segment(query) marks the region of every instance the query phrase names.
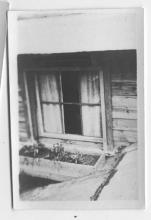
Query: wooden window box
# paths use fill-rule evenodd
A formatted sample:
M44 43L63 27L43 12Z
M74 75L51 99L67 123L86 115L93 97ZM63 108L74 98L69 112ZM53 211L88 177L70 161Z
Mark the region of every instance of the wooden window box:
M20 156L20 172L24 172L27 174L32 176L44 178L51 179L58 181L63 181L68 180L72 178L75 178L84 176L89 175L93 173L98 169L100 165L100 161L101 161L105 158L101 155L99 155L97 159L95 164L93 166L91 165L80 164L65 162L52 160L44 158L36 158L25 156Z

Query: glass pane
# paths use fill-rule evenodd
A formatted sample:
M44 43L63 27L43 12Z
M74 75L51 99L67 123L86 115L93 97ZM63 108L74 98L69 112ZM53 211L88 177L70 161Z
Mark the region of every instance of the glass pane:
M41 101L44 102L59 102L59 84L58 77L59 77L57 73L55 72L51 72L47 73L40 73L38 77L39 81L40 89L40 93Z
M100 86L99 77L98 73L94 71L91 72L83 72L81 75L81 81L80 85L81 93L81 102L83 103L96 104L100 104ZM83 135L88 136L100 137L102 136L101 127L101 115L100 111L101 111L100 105L96 106L91 106L85 105L87 106L82 106L82 121Z
M61 113L59 104L42 104L42 112L43 118L44 130L45 132L56 133L62 133L62 128L61 117Z
M62 84L63 98L63 102L79 103L79 73L74 71L69 71L65 72L62 72L61 76L62 78Z
M95 103L99 103L100 101L100 91L99 87L100 89L99 82L99 77L97 72L83 72L81 75L81 84L80 82L81 86L80 85L81 93L81 102L84 103L91 103L91 104Z
M101 127L101 121L100 110L100 106L82 106L82 114L83 130L83 135L88 136L96 137L100 137L102 136Z
M64 115L65 129L65 133L70 134L82 134L81 125L80 107L79 105L73 105L75 104L69 105L70 104L65 104L64 107Z

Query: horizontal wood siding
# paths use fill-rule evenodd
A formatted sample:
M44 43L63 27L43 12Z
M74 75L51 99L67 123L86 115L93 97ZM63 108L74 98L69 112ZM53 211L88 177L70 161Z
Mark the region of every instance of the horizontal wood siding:
M112 93L113 91L112 95L115 96L128 96L133 97L134 95L134 98L137 94L136 87L136 81L124 80L126 81L121 82L121 80L116 80L114 81L113 79L112 84Z
M112 80L112 115L113 129L113 133L114 145L119 145L120 142L130 143L137 142L137 81L136 58L136 51L128 51L124 53L120 53L120 50L119 52L111 54L110 57L106 56L108 60L108 64L110 67L110 71Z
M114 108L118 108L125 109L130 110L128 109L132 110L132 109L136 110L137 105L136 96L122 96L118 95L114 96L113 94L112 99L112 104Z
M129 109L124 108L120 108L119 106L119 108L115 107L115 109L113 106L112 111L112 116L113 120L114 118L118 118L122 119L120 118L127 119L137 119L137 113L136 109L131 109L127 108Z
M23 79L22 77L22 80L20 76L19 83L19 89L18 93L19 105L19 138L21 142L25 142L29 140L30 136L29 128L29 124L28 120L27 111L26 101L24 88Z
M137 142L137 96L136 81L134 81L134 78L131 80L130 76L128 80L121 79L120 81L119 78L116 82L117 73L115 76L113 73L112 78L112 110L113 108L112 114L113 130L113 134L114 142L131 142L129 143Z

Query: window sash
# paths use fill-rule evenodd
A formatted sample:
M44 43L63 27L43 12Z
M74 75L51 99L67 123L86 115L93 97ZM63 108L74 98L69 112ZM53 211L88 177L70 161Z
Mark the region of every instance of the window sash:
M35 83L36 93L38 116L38 127L39 137L48 137L64 139L75 140L83 141L98 142L103 142L103 138L101 137L88 136L73 134L67 134L65 133L64 122L64 105L66 104L73 105L71 104L80 105L82 109L82 106L98 106L100 107L100 111L101 113L101 100L100 101L99 103L77 103L63 102L62 90L61 79L61 75L59 72L59 83L60 89L59 94L60 98L58 102L52 101L41 101L40 99L39 88L38 84L37 73L36 75L37 70L35 70L34 68L35 76ZM42 103L49 104L56 104L60 105L62 121L63 133L53 133L45 132L43 128L44 128L43 121L42 117L43 118L42 114L41 105ZM46 71L51 72L51 69L48 70ZM91 71L95 70L94 69L93 67ZM73 72L73 70L77 71L76 69L72 69ZM41 70L38 70L39 73ZM66 72L68 69L67 67ZM99 114L101 114L102 117L102 113ZM100 96L100 100L101 98Z

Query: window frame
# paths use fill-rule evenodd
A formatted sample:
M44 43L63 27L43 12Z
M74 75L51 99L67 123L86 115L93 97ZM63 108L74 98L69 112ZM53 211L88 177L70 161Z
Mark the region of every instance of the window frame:
M45 68L34 68L24 69L24 76L25 88L27 88L27 80L26 76L27 72L34 72L51 71L55 72L70 71L98 71L100 87L100 97L101 103L100 108L100 112L102 120L101 119L102 127L102 137L92 137L80 135L72 134L67 134L49 133L45 133L43 127L43 122L41 108L39 91L38 82L36 74L35 75L35 83L36 93L37 113L37 119L38 133L39 139L42 138L50 138L66 140L77 141L82 141L98 143L103 143L104 149L108 149L108 136L107 138L108 129L107 124L108 126L108 121L106 120L110 120L110 125L111 123L112 117L110 117L110 119L106 117L106 112L105 93L105 88L104 75L103 71L101 67L96 67L92 66L94 67L89 67L85 68L81 67L80 68L76 67L65 67ZM27 106L29 118L31 119L31 110L30 106L28 89L25 90L25 91L27 99ZM34 139L34 135L32 130L33 126L32 124L32 120L30 120L30 124L29 125L31 132L32 139ZM112 139L110 142L112 146ZM110 131L108 132L111 132L111 128ZM63 125L64 127L64 122Z

